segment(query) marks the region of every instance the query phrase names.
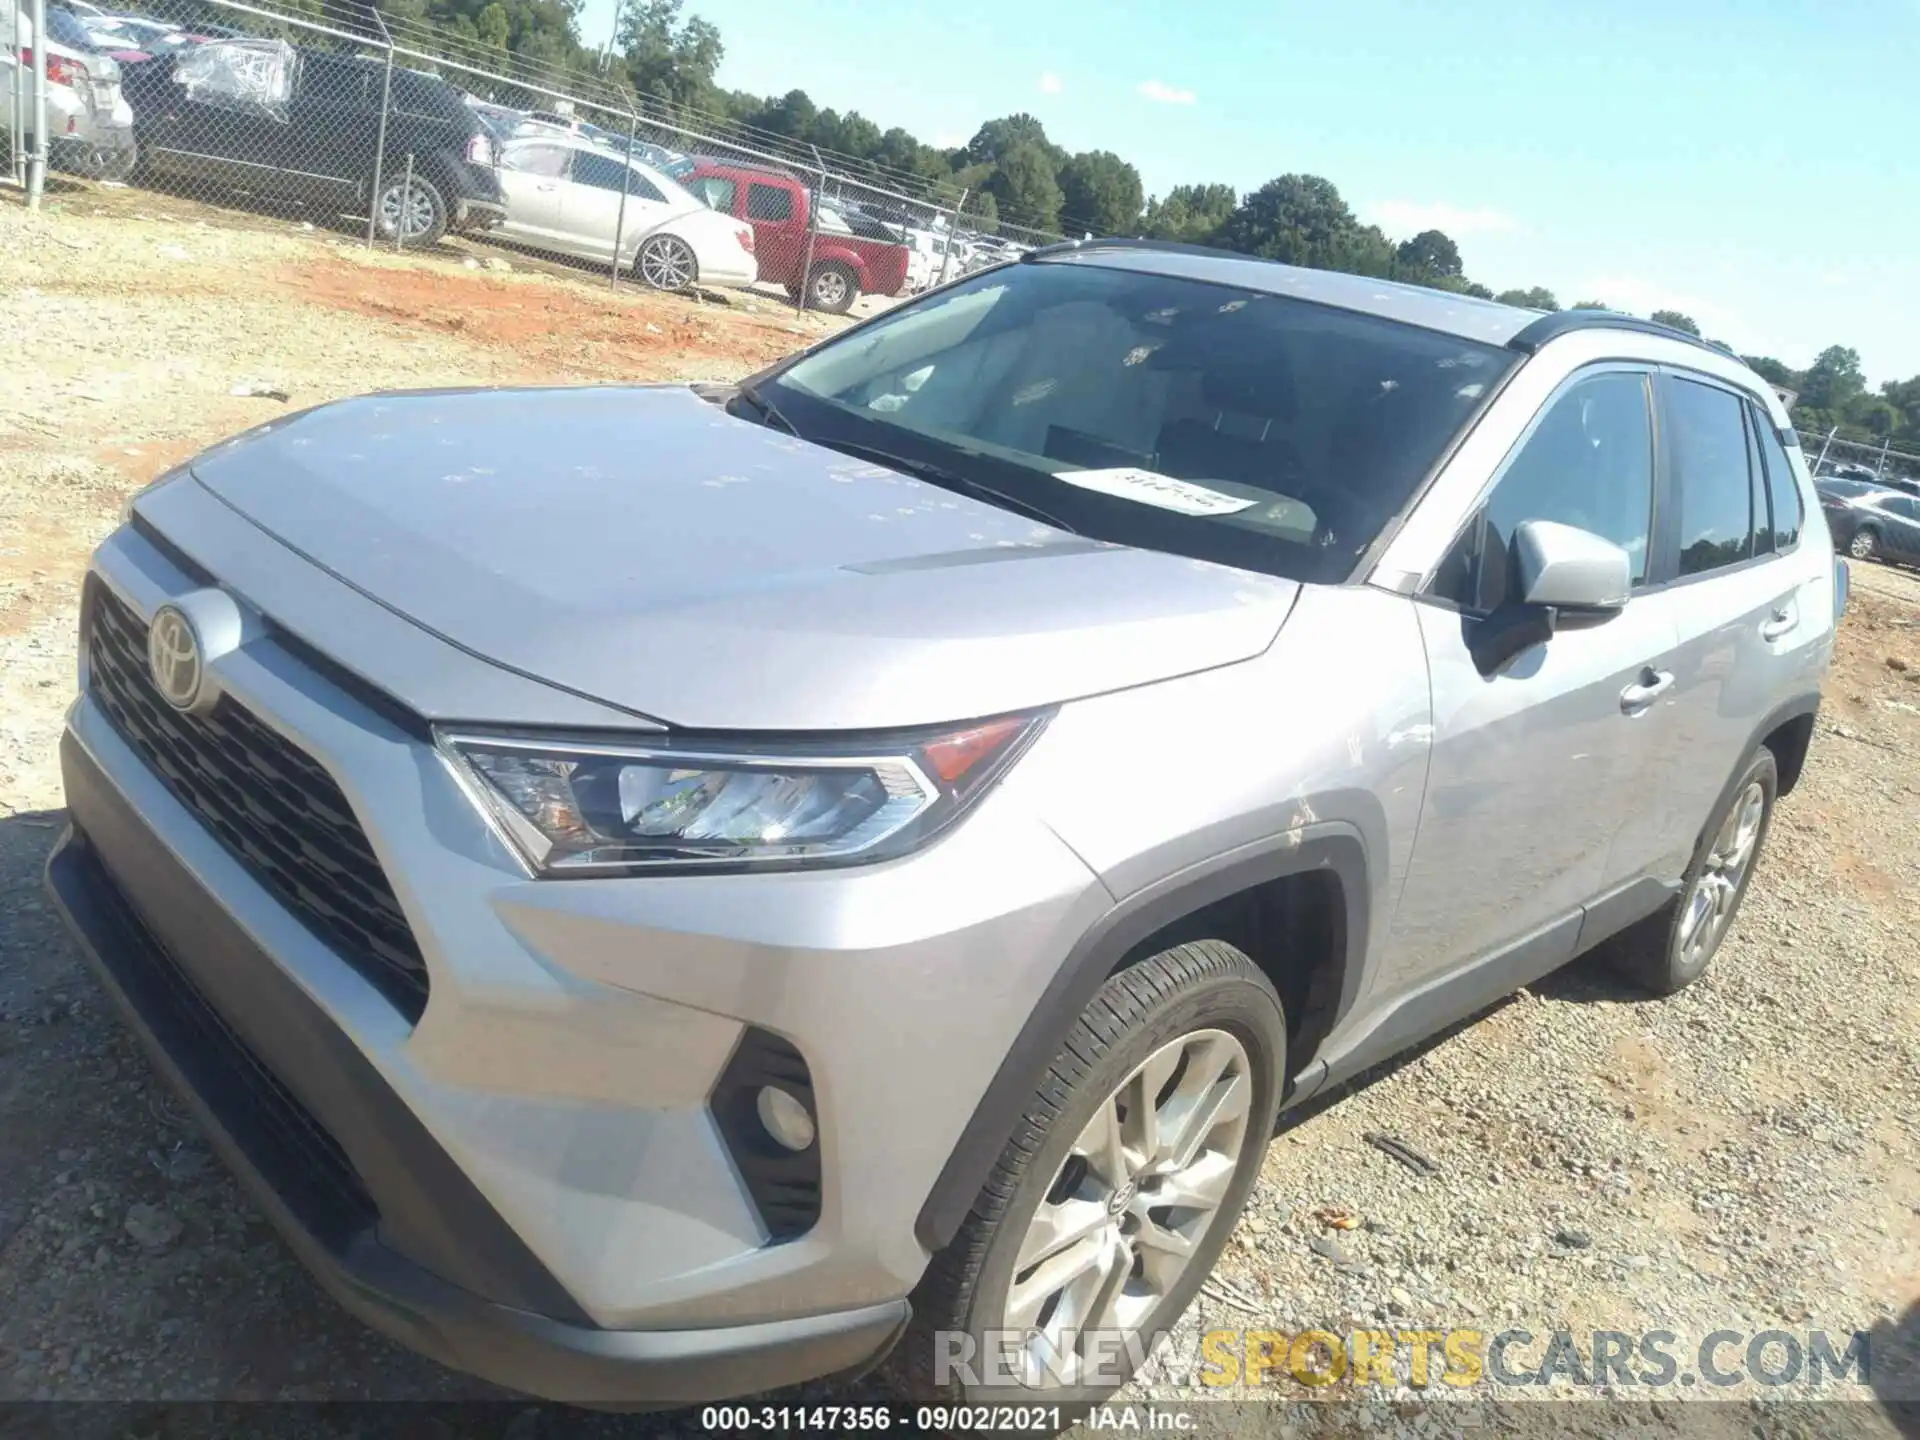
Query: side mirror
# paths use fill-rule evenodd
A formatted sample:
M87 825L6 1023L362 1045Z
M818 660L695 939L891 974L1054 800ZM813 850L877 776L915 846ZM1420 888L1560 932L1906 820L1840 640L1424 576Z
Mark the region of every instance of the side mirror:
M1480 674L1490 678L1523 652L1552 638L1561 620L1603 621L1624 607L1631 594L1631 559L1624 549L1591 532L1556 522L1533 520L1515 526L1510 549L1514 597L1486 618L1471 622L1468 646Z
M1556 522L1532 519L1516 525L1511 543L1521 601L1528 605L1572 611L1601 612L1622 609L1631 593L1631 560L1625 549L1588 531Z

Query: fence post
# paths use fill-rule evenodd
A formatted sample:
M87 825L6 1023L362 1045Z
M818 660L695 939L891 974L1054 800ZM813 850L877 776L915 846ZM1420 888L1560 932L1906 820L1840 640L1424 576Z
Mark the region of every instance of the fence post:
M637 105L630 114L628 145L623 161L623 181L616 221L616 226L610 270L610 285L617 287L620 273L621 252L624 235L624 218L627 205L628 194L632 187L634 151L637 140Z
M1820 475L1820 468L1825 462L1827 455L1837 433L1837 424L1829 432L1824 440L1818 457L1813 468L1813 473L1816 478Z
M26 100L24 78L18 75L17 57L22 47L22 14L19 4L15 3L12 10L12 53L16 58L15 82L10 86L11 106L8 129L9 141L9 176L12 184L24 186L26 157L24 127Z
M970 191L970 187L963 187L949 225L938 284L944 284L948 280L953 254L953 247L957 243L959 226L965 203Z
M1891 433L1883 439L1883 447L1875 468L1875 476L1877 482L1884 479L1886 463L1890 449Z
M369 199L369 215L366 234L366 248L371 249L374 243L382 179L394 60L394 46L392 38L376 6L369 4L368 9L381 31L387 51L383 82L383 91L377 135L372 187Z
M36 212L41 207L50 147L47 86L47 61L48 53L45 0L33 0L32 19L34 64L32 70L34 129L34 143L28 158L27 183L28 208ZM21 90L23 77L18 75L16 50L16 69L15 92Z
M816 240L819 224L819 209L824 197L826 172L823 164L818 172L818 184L809 199L808 232L803 264L798 283L798 307L803 314L809 310L811 298L811 282ZM820 158L815 148L816 162Z
M409 220L414 168L414 154L410 149L406 156L405 177L397 211L394 250L397 255L402 249L405 231Z

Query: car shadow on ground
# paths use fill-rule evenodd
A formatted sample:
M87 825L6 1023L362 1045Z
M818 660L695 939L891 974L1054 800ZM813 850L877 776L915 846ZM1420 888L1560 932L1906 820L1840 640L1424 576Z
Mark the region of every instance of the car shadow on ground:
M1885 1320L1869 1334L1870 1388L1897 1432L1907 1440L1920 1440L1920 1301L1916 1301L1896 1320Z

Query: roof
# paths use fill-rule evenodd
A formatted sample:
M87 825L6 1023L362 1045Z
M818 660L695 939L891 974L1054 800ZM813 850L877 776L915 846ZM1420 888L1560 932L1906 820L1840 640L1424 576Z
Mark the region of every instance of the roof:
M1611 311L1579 310L1544 312L1426 287L1327 270L1312 269L1206 247L1152 241L1111 239L1061 243L1026 253L1024 262L1091 264L1232 285L1246 290L1290 297L1372 315L1463 338L1532 352L1559 335L1576 331L1606 329L1653 334L1708 349L1714 348L1688 333Z

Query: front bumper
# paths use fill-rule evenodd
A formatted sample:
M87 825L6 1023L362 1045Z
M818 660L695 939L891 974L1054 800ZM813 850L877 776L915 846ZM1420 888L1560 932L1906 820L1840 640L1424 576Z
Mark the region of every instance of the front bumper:
M852 1326L877 1351L927 1263L914 1220L1060 956L1112 903L1103 886L1021 797L1020 767L939 843L906 860L833 872L529 881L438 754L408 723L492 716L606 728L580 700L498 673L361 596L237 517L186 477L145 494L135 508L193 543L191 559L135 524L102 544L91 580L139 618L224 576L237 600L270 595L273 615L207 668L219 690L334 780L410 929L431 984L416 1021L288 907L129 742L86 669L65 742L73 824L150 930L234 1029L258 986L301 997L300 1025L256 1020L244 1041L318 1119L372 1194L385 1275L395 1257L485 1304L644 1344L687 1330ZM815 1219L796 1236L778 1235L749 1189L714 1108L749 1034L789 1041L810 1068L819 1132ZM302 1222L338 1253L363 1254L367 1225ZM730 1394L775 1383L763 1369L732 1376ZM365 682L320 653L360 658Z
M798 1319L699 1330L618 1331L491 1302L418 1265L385 1243L373 1207L425 1208L459 1236L463 1265L496 1286L572 1308L419 1127L319 1010L165 848L71 734L61 751L69 807L75 821L47 863L46 885L88 964L162 1073L299 1258L337 1301L360 1319L434 1359L506 1386L559 1400L603 1404L676 1405L719 1399L862 1370L889 1350L909 1317L905 1301ZM327 1121L355 1112L366 1130L356 1151L389 1155L395 1172L368 1176L364 1194L323 1155L325 1128L297 1095L326 1095Z

